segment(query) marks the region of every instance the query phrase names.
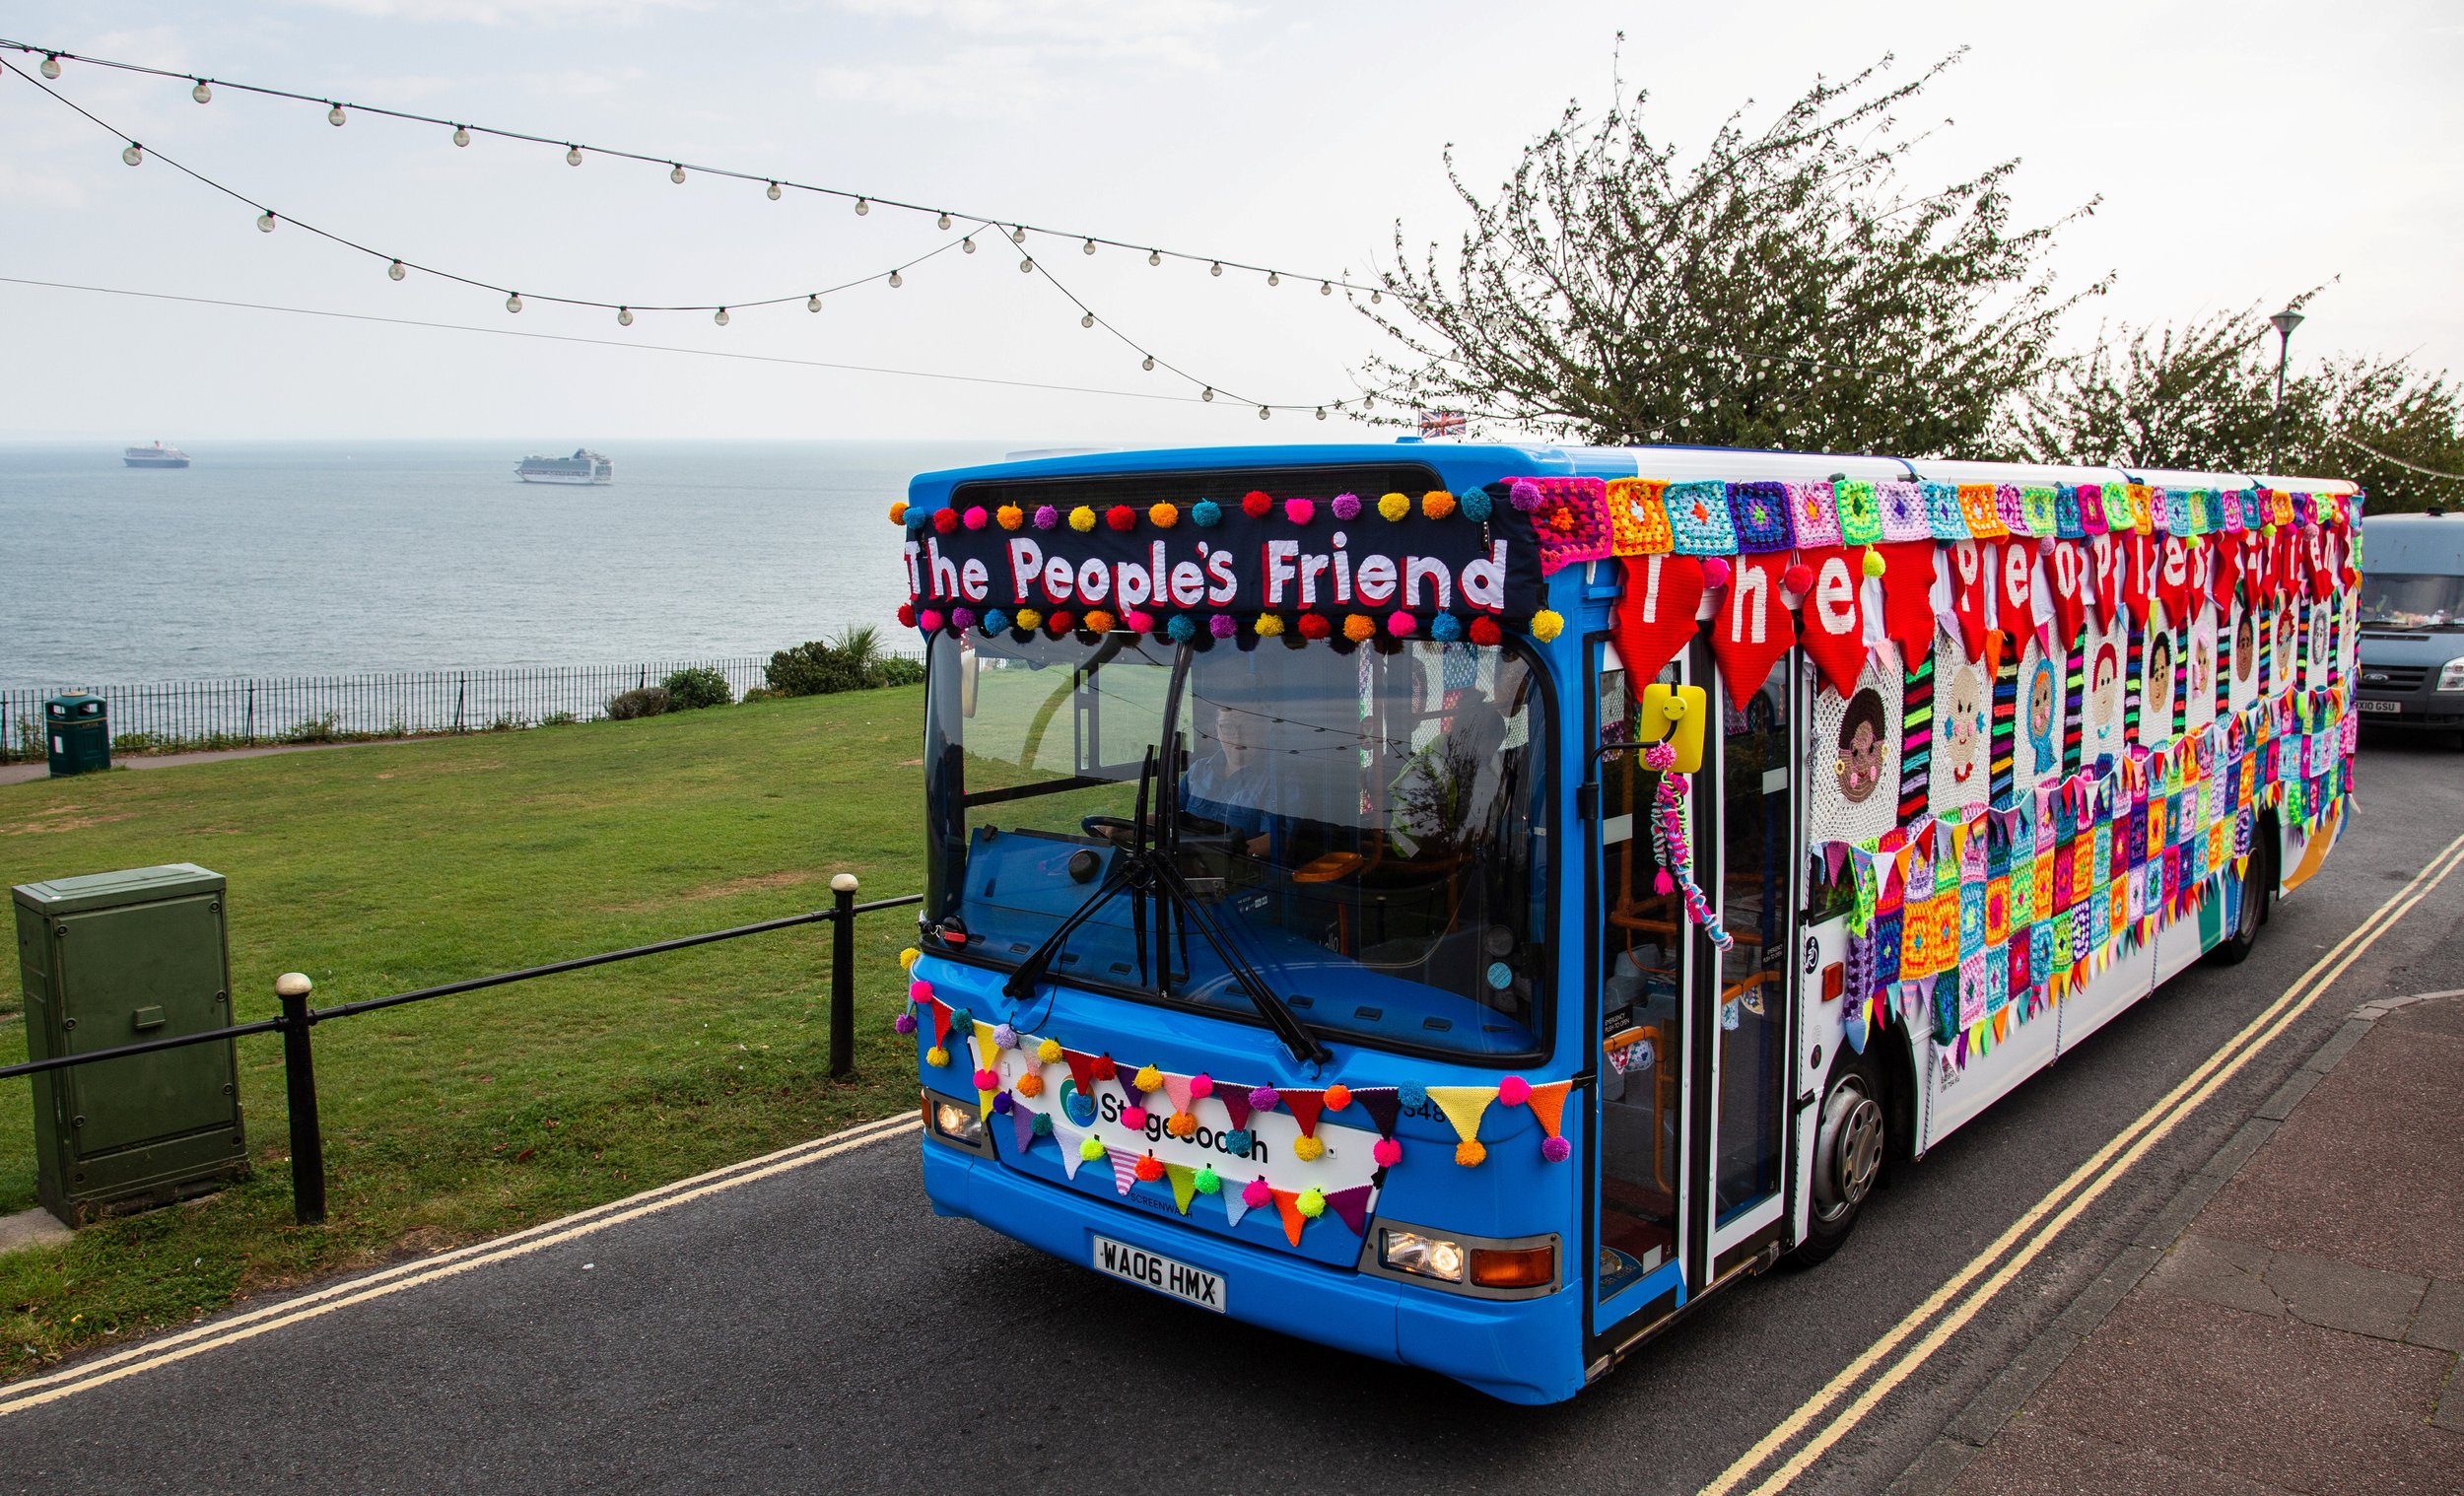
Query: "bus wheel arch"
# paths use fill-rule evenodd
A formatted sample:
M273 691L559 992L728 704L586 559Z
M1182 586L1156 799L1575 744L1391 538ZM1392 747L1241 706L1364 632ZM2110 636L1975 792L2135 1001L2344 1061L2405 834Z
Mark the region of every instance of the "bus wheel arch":
M1826 1259L1846 1241L1886 1165L1903 1146L1894 1098L1905 1094L1905 1088L1892 1084L1886 1057L1899 1041L1870 1044L1862 1054L1842 1049L1834 1059L1818 1105L1807 1233L1788 1258L1795 1266L1808 1267ZM1894 1032L1887 1027L1877 1034L1878 1041Z

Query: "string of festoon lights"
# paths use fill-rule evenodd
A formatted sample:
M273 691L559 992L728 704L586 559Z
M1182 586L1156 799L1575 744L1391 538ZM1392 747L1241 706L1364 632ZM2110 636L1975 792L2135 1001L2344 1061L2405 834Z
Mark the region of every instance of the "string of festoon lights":
M632 326L638 313L709 313L716 325L728 326L735 311L799 304L816 313L830 295L876 283L901 289L914 268L954 250L971 256L980 250L979 238L1005 238L1019 253L1018 270L1039 279L1075 307L1081 329L1104 332L1137 355L1142 371L1173 374L1198 389L1199 400L1255 409L1262 421L1278 410L1310 412L1317 418L1370 408L1385 391L1374 390L1332 401L1267 401L1235 394L1155 352L1074 293L1029 245L1033 237L1075 242L1087 257L1106 247L1143 252L1151 268L1170 260L1207 265L1211 278L1230 270L1262 276L1269 287L1315 280L1320 296L1364 293L1376 305L1390 287L1357 283L1340 276L1304 276L1242 260L1162 247L990 216L970 215L857 191L467 122L101 57L0 37L0 50L39 56L40 80L2 57L0 67L122 142L121 160L132 168L154 160L256 211L258 228L267 234L286 224L381 262L395 282L416 272L502 296L509 313L537 303L613 311L620 325ZM790 191L849 200L859 217L876 207L928 217L950 238L923 253L848 281L785 295L686 304L622 303L521 290L393 254L336 232L276 212L269 204L148 146L47 84L62 77L64 61L188 83L193 101L208 104L218 89L282 100L325 104L328 123L342 127L355 112L450 128L454 146L467 146L475 136L564 147L566 163L577 167L591 156L665 166L672 182L682 184L695 172L761 185L774 202Z

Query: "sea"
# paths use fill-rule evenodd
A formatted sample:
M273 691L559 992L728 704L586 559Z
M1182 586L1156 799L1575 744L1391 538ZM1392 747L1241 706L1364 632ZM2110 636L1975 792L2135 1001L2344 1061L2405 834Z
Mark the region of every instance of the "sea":
M491 442L177 442L193 459L186 470L129 469L110 444L0 444L0 688L124 685L219 677L327 675L452 666L618 664L759 654L868 623L895 634L894 610L905 597L899 529L886 515L915 473L998 458L1026 442L703 442L580 439L541 445ZM581 445L611 457L615 481L602 487L521 484L513 469L527 452L567 455Z

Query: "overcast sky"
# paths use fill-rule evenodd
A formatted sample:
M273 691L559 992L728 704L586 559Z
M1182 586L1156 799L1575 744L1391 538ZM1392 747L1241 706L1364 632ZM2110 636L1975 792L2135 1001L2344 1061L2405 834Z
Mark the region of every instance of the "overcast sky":
M2171 319L2282 298L2325 281L2293 359L2361 351L2464 370L2456 245L2464 227L2464 5L2215 3L1650 5L1040 0L264 0L217 5L30 0L0 9L0 33L15 39L832 185L1326 275L1385 264L1398 219L1411 239L1451 238L1462 224L1441 168L1449 142L1474 183L1493 183L1570 98L1609 102L1614 34L1660 138L1692 145L1748 100L1762 118L1811 80L1895 53L1904 72L1965 44L1970 54L1907 113L1910 126L1951 119L1913 163L1918 186L2017 155L2019 215L2031 222L2103 200L2064 234L2054 262L2065 287L2118 277L2079 321ZM184 85L70 65L56 88L131 136L291 215L410 259L530 294L518 317L495 295L384 266L289 227L260 235L249 210L153 161L130 170L110 137L8 76L0 90L0 275L601 340L624 347L352 322L1 284L0 438L487 437L541 443L633 437L973 437L1068 442L1245 441L1342 437L1346 425L1213 403L1096 330L998 240L829 298L826 306L638 317L546 306L548 294L643 304L757 301L874 274L944 241L929 219L693 175L483 138L458 151L439 128L360 116L335 130L320 107L225 93L199 107ZM1309 279L1281 284L1041 238L1028 245L1064 283L1170 362L1249 400L1346 399L1372 329ZM1025 389L639 350L650 344L1184 397L1174 400Z

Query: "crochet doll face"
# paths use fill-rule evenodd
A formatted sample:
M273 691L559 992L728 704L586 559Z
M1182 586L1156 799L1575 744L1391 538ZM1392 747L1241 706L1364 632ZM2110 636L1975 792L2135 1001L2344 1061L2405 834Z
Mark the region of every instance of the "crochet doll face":
M1843 800L1850 804L1862 804L1873 795L1882 782L1886 734L1882 701L1878 693L1868 689L1857 692L1840 722L1834 772Z
M1952 784L1964 786L1974 779L1982 764L1984 746L1985 701L1981 673L1974 664L1963 664L1951 674L1944 694L1942 750Z

